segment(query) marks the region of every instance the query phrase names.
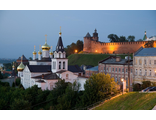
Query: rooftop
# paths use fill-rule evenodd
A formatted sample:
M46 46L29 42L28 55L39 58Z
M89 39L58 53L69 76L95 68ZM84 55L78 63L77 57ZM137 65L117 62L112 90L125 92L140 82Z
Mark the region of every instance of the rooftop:
M51 65L27 65L31 73L32 72L51 72Z
M141 48L133 55L136 56L156 56L156 48Z
M86 70L93 71L98 71L98 66L97 66L90 68L86 69Z
M41 79L50 80L54 80L59 79L59 78L56 73L51 73L47 74L44 74L37 76L31 78L37 79Z

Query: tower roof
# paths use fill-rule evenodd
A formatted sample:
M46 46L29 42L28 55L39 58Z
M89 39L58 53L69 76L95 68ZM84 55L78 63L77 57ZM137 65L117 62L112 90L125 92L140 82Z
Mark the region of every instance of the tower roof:
M88 32L85 37L90 37L92 36L88 33L90 32Z
M58 42L56 48L57 53L59 51L64 52L64 48L61 36L59 36Z

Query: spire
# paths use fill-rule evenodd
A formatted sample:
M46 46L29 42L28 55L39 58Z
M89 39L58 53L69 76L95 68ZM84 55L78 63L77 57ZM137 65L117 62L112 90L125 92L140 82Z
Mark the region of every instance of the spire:
M35 47L37 46L34 46L34 50L33 54L36 55Z
M45 43L47 43L47 34L45 34Z
M51 50L50 55L53 55L52 51L52 47L51 45Z
M23 71L25 67L23 63L22 64L23 56L21 56L21 64L17 67L17 71Z
M41 45L39 45L39 49L38 54L42 54L41 49Z
M59 51L64 52L64 48L61 36L62 32L61 34L61 26L60 29L58 42L56 48L57 53Z
M145 29L145 34L143 38L143 40L146 40L147 38L146 31Z
M88 33L90 32L88 32L85 37L90 37L92 36Z

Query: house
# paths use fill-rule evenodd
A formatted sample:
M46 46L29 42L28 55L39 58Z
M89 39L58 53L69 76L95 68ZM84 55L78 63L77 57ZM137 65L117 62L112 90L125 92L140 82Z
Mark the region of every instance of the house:
M133 78L134 83L137 83L142 84L143 81L147 81L156 82L156 48L145 48L141 47L138 51L134 53L133 60L134 76L134 80Z

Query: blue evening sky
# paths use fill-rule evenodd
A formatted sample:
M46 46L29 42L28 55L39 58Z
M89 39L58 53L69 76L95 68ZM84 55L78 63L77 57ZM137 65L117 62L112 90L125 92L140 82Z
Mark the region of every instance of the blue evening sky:
M92 35L96 27L99 37L100 42L109 42L109 39L106 37L110 34L115 34L119 36L124 36L128 37L130 35L134 35L136 40L143 39L145 29L147 32L147 37L156 35L156 11L154 10L95 10L0 10L0 58L17 58L23 54L28 58L32 57L32 53L34 49L34 44L36 47L36 51L40 50L39 49L39 45L44 45L45 41L45 34L47 34L47 42L49 46L53 46L53 51L54 51L58 40L60 28L61 25L62 38L64 46L65 47L78 40L83 40L83 38L88 32Z

